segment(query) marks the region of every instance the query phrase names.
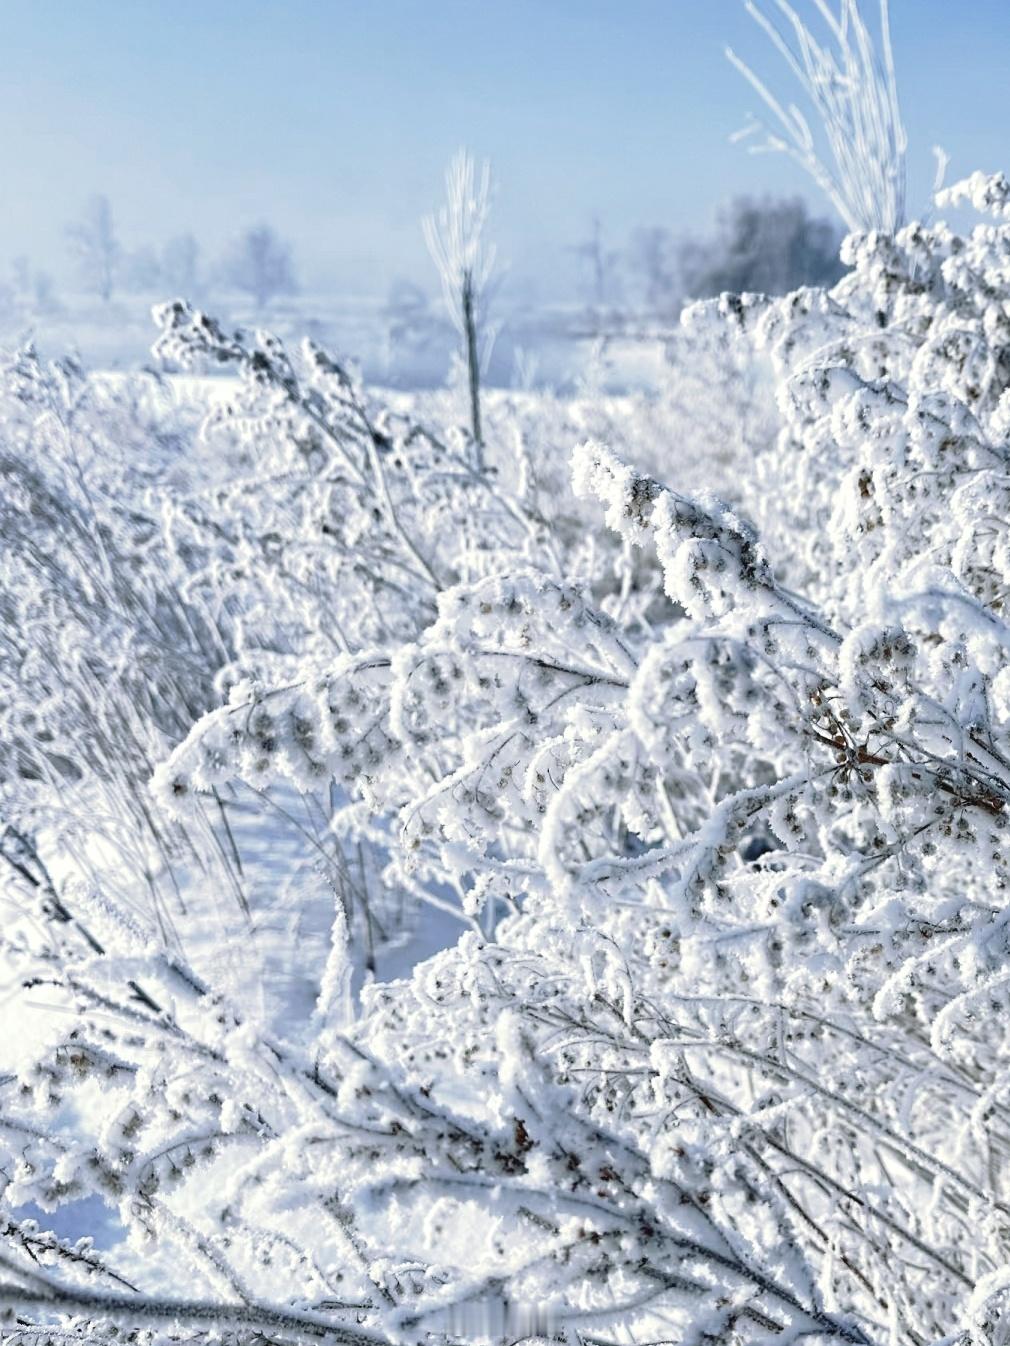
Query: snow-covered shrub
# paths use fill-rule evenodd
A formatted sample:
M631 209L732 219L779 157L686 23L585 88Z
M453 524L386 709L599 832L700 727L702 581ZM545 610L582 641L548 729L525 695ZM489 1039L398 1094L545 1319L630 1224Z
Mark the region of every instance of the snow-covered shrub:
M192 417L150 377L123 382L86 376L73 362L44 363L29 346L0 364L3 446L0 452L0 823L34 831L42 817L62 824L85 812L95 824L103 814L127 824L153 852L168 844L145 795L149 771L194 717L214 703L213 672L228 655L227 636L206 611L184 600L169 575L156 503L192 430Z
M526 543L525 523L497 508L487 475L468 466L465 435L445 442L421 424L391 413L370 399L356 376L308 339L294 356L269 332L226 334L214 319L179 302L155 311L162 331L154 353L186 367L206 360L238 374L237 394L213 408L202 429L206 438L227 427L249 451L248 472L172 502L166 517L166 532L190 591L199 592L237 619L242 656L326 654L413 634L433 616L435 594L462 573L482 573L490 558Z
M550 539L529 549L521 499L458 466L412 474L402 443L349 445L336 533L370 491L375 500L366 564L418 587L413 622L385 580L346 650L311 653L279 683L240 680L157 771L156 795L175 814L233 778L339 783L347 836L383 835L387 882L461 903L471 929L407 978L350 995L345 914L336 901L331 952L313 1015L280 1040L255 1013L157 946L152 929L106 905L95 944L67 912L57 947L19 926L6 934L5 955L24 985L68 1009L2 1087L7 1242L0 1291L12 1339L357 1343L510 1340L533 1335L588 1341L923 1343L947 1338L987 1346L1007 1340L1010 1215L1007 1004L1010 748L1006 647L1010 250L1007 180L977 178L958 190L997 216L962 239L941 225L849 238L850 274L832 290L727 300L689 320L729 322L771 352L786 426L766 473L768 545L736 507L666 487L593 441L575 449L573 479L622 543L655 554L666 602L602 612L592 586L545 564ZM134 1244L109 1256L58 1242L14 1214L29 1199L47 1211L92 1192L117 1205ZM294 372L263 380L300 435L311 399ZM222 336L180 309L174 326L207 330L208 349L226 349ZM229 357L282 370L274 351Z
M228 791L191 813L184 826L166 816L149 794L150 772L196 717L218 702L214 674L236 656L227 612L212 613L197 592L183 593L185 579L163 537L160 505L188 482L197 414L184 398L157 377L86 375L74 362L45 363L28 347L0 364L0 729L0 925L11 933L29 911L43 939L110 901L155 928L164 947L205 952L211 930L216 974L270 1005L297 990L279 952L268 947L279 897L308 888L282 827L272 829L273 847L288 860L288 873L272 890L243 872L236 836L245 849L265 849L247 822L248 809ZM17 1018L5 1015L0 1050L5 1061L19 1037ZM0 967L0 996L9 990L9 968ZM85 944L97 952L106 946L90 935ZM300 914L296 925L305 930L312 917Z
M227 335L211 317L174 303L156 314L163 331L155 351L178 365L211 361L237 371L236 392L208 414L201 433L209 451L225 444L240 470L175 496L163 506L165 539L180 589L208 611L226 616L237 657L218 671L218 682L240 697L280 682L301 680L307 661L329 672L337 655L350 659L418 637L435 619L439 593L494 573L531 567L559 578L569 571L593 575L597 601L628 624L643 620L659 589L659 571L579 517L571 491L534 415L511 406L492 418L496 461L474 470L468 433L452 424L434 431L412 411L397 411L369 394L355 374L308 340L294 353L267 332ZM375 870L366 883L362 859L386 848L388 825L376 819L362 834L361 808L329 788L333 775L305 757L296 783L330 816L328 847L340 846L344 908L361 915L350 923L357 944L370 937L370 912L395 934L419 898L445 909L448 893ZM432 400L427 409L452 418L452 397ZM448 910L463 914L454 882L450 884ZM266 769L247 780L267 787L275 774Z
M783 422L776 404L774 381L767 356L730 325L709 323L688 328L683 324L666 346L667 371L650 406L642 408L642 424L652 432L647 439L636 427L634 445L606 436L605 443L620 443L624 455L634 448L632 459L639 468L684 490L713 489L731 500L749 500L756 463L774 444Z

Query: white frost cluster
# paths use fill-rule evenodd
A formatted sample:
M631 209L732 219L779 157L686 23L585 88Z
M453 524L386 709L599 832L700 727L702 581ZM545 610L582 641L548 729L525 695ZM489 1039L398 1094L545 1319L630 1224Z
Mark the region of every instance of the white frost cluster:
M599 504L616 539L593 553L552 525L533 494L471 469L448 437L376 416L354 378L311 346L296 361L265 336L243 345L183 306L162 314L167 345L237 363L245 380L233 422L272 470L240 487L251 508L178 512L172 533L209 605L231 567L233 615L247 613L264 556L293 607L272 619L303 625L298 647L246 644L227 677L228 702L200 719L155 774L155 800L179 819L233 781L340 789L342 837L382 851L382 885L458 911L464 934L400 981L367 985L350 1010L343 921L312 1020L282 1040L134 920L98 951L69 919L49 939L8 942L26 985L55 981L71 1010L59 1038L0 1087L6 1233L0 1292L10 1339L54 1313L82 1339L212 1343L509 1341L526 1332L573 1341L1005 1343L1010 1257L1010 847L1010 624L1010 236L1002 178L951 189L996 214L964 238L938 223L848 239L849 274L831 291L729 298L689 314L689 328L726 323L769 354L784 430L755 466L755 492L744 506L680 494L593 440L574 449L575 490ZM93 1192L116 1204L133 1237L171 1247L194 1293L167 1297L123 1280L115 1261L40 1236L12 1213L30 1199L45 1211Z

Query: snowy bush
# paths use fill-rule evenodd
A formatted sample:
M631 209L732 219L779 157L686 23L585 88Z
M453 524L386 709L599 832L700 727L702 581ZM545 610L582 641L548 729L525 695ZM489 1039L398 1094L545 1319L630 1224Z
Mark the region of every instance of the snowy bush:
M848 275L832 290L727 298L687 314L688 332L726 325L769 354L785 428L758 465L761 536L737 507L660 484L593 440L574 449L573 481L616 538L589 575L570 568L590 555L493 466L472 469L467 443L376 418L352 377L311 345L296 362L267 337L243 344L183 305L164 311L162 349L236 363L245 380L234 419L252 443L320 465L252 484L254 517L275 508L283 584L321 582L281 663L247 639L224 705L201 718L155 774L155 795L166 815L185 820L205 794L234 780L340 792L334 826L384 854L383 885L459 907L468 929L401 981L352 987L346 909L336 889L330 952L313 1013L283 1033L159 941L154 925L108 901L4 931L4 957L28 999L57 1006L2 1086L6 1341L374 1343L562 1338L568 1341L1005 1343L1010 1327L1007 818L1010 801L1010 683L1006 672L1010 413L1010 183L980 175L949 191L996 217L961 238L941 224L848 238ZM57 1238L22 1217L26 1202L48 1212L92 1194L117 1207L130 1242L105 1253ZM632 548L655 559L613 591Z
M214 704L213 673L229 649L228 629L182 595L169 573L169 557L161 546L157 499L170 481L183 445L192 433L191 416L150 377L122 383L88 377L72 362L46 363L28 346L0 364L4 428L0 474L0 852L9 827L22 834L45 824L57 827L71 846L80 825L134 851L149 852L136 863L141 873L153 852L167 858L175 840L153 815L146 787L152 767L195 717Z

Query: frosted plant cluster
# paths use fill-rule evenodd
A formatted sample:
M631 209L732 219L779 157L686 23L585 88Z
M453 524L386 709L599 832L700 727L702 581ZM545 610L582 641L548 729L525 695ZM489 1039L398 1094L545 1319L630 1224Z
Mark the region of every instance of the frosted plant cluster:
M0 862L22 862L35 849L33 836L45 829L56 852L75 855L78 868L90 876L99 849L110 863L105 874L128 875L164 922L166 894L184 842L179 830L152 812L145 785L152 769L198 715L215 704L214 671L231 656L233 637L228 619L186 599L175 579L156 497L159 486L178 487L180 448L192 437L194 416L158 379L144 376L125 383L88 377L74 361L46 362L29 346L0 361L0 401L3 407L3 447L0 453ZM40 862L37 852L28 867L34 874Z
M161 311L161 353L234 363L243 381L226 419L264 459L250 477L174 514L171 534L204 606L230 601L238 652L218 681L228 700L200 718L154 772L154 807L178 827L235 783L329 792L340 845L372 847L385 889L458 911L462 937L399 981L355 983L345 900L335 888L330 947L313 1011L280 1032L161 939L155 923L108 900L81 914L24 884L36 908L4 932L3 956L26 997L66 1008L1 1085L4 1340L14 1343L414 1343L496 1341L781 1343L797 1341L1005 1346L1010 1336L1010 1101L1008 1097L1010 708L1005 601L1010 585L1010 183L978 175L941 196L941 208L966 198L990 217L963 238L941 224L848 237L845 277L833 290L728 298L688 313L687 331L742 335L771 359L784 428L756 466L753 498L735 505L659 483L598 440L574 447L573 488L610 531L591 543L545 508L532 461L519 473L476 468L466 437L375 414L352 376L311 345L295 360L265 335L244 343L182 304ZM93 1194L116 1208L130 1240L107 1253L46 1233L43 1214Z

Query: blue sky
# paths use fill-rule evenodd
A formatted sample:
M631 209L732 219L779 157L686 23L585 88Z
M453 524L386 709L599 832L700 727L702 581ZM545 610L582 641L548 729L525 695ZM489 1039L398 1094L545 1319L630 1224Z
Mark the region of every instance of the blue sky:
M739 192L803 193L816 200L798 169L781 156L751 156L727 139L759 102L721 54L727 42L770 78L781 75L778 58L736 0L139 0L0 0L0 153L5 205L0 222L0 260L22 252L59 273L65 269L64 226L96 190L110 195L124 245L159 244L174 233L192 229L212 254L241 226L266 218L292 241L307 281L383 293L394 274L425 278L427 264L417 218L438 201L443 163L461 142L492 160L496 175L495 232L515 283L548 283L596 214L615 245L640 223L703 230L719 202ZM892 21L901 95L910 137L911 203L925 201L933 169L931 145L943 143L957 172L1010 166L1006 73L1010 51L1010 0L892 0ZM812 0L793 0L801 11L812 12Z

